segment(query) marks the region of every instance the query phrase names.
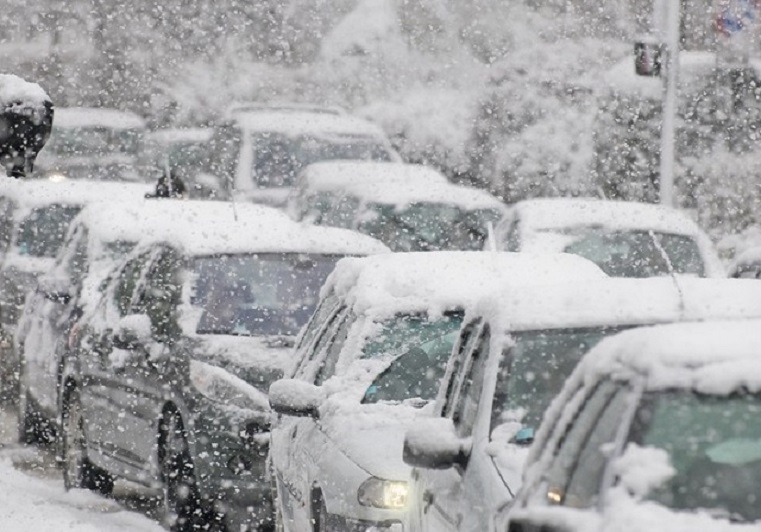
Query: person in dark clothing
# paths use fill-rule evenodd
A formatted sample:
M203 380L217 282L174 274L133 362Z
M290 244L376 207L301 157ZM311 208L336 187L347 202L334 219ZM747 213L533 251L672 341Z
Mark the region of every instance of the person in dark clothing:
M54 110L53 104L49 97L39 85L27 82L17 76L6 74L0 74L0 165L9 177L20 178L27 177L31 174L36 157L47 141L52 129Z
M181 198L185 197L186 191L185 185L173 169L166 169L159 178L156 185L155 192L151 194L146 194L146 198Z

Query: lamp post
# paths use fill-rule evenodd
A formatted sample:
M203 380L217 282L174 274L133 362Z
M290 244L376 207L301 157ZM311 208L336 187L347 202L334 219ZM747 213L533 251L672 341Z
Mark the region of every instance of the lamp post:
M681 0L656 0L655 4L665 4L663 30L661 42L665 42L665 75L660 146L659 198L661 203L673 207L674 199L675 126L677 109L677 101L679 66Z

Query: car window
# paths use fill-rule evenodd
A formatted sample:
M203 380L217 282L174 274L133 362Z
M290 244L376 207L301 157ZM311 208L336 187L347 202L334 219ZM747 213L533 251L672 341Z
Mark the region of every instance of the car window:
M467 437L472 434L484 379L486 362L488 360L491 337L488 326L485 326L466 364L466 371L455 400L452 418L456 431L460 437Z
M580 454L603 411L619 387L607 381L598 385L576 413L575 417L567 428L554 455L553 460L546 477L547 485L546 499L550 504L566 504L566 491L578 461Z
M171 341L179 335L179 327L177 318L177 307L181 298L180 259L177 253L170 248L165 248L149 267L146 278L146 282L138 289L132 311L134 313L146 313L150 319L153 335L159 341Z
M298 353L306 346L311 344L321 329L325 327L326 320L331 316L338 306L338 297L332 294L323 299L319 304L309 321L306 325L301 335L295 348Z
M75 287L80 287L89 269L88 260L88 241L89 235L87 229L83 227L78 232L76 240L72 243L74 247L67 266L68 275Z
M315 384L320 385L325 381L335 374L335 370L343 347L346 341L350 327L355 321L351 315L347 314L345 318L339 323L335 334L327 347L327 352L324 360L320 366L315 379Z
M344 307L332 315L327 326L323 329L316 342L307 352L299 367L295 372L295 376L301 378L308 378L309 372L313 370L313 362L320 359L326 347L335 335L336 331L336 326L343 318L346 314Z
M118 280L113 293L114 303L121 316L127 315L130 311L132 307L133 296L139 281L142 270L146 265L150 259L150 253L144 253L139 256L128 261L117 274Z
M450 372L446 388L444 403L441 414L444 418L451 416L452 409L454 405L454 395L456 391L456 385L463 362L465 358L472 348L473 344L478 337L481 326L480 320L470 323L463 328L452 364L454 364Z
M14 223L13 222L13 215L15 208L14 202L8 198L0 198L0 251L5 251L8 247L12 239Z
M515 252L520 250L520 223L518 218L513 218L510 222L508 227L504 235L503 244L503 250L508 251Z
M19 254L36 257L55 257L63 243L71 222L81 209L81 206L53 204L35 209L20 223L16 244Z

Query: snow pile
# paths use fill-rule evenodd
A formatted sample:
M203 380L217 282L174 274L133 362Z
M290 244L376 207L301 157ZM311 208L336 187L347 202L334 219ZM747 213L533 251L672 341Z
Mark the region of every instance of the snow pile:
M390 0L360 0L354 9L347 15L322 39L320 53L323 58L329 61L339 60L342 56L360 56L382 52L391 53L405 53L406 46L400 30L400 22L397 15L394 2Z
M654 489L673 477L676 471L670 463L668 453L663 449L651 447L641 447L633 443L629 443L625 451L612 465L613 471L620 480L620 485L637 498L643 498Z
M10 74L0 74L0 109L5 109L17 114L28 115L35 115L39 116L43 111L45 103L51 101L46 92L36 83L30 83L17 76Z

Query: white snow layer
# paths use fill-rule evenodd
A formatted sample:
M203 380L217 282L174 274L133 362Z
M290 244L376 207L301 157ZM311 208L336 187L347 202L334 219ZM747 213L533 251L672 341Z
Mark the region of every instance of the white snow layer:
M102 127L110 129L145 129L146 125L144 120L134 113L112 109L98 108L71 107L67 108L57 108L55 113L54 128L72 128L95 127Z
M45 102L49 102L50 98L40 85L28 82L17 76L10 74L0 74L0 108L5 108L10 106L18 111L23 111L29 109L38 109L42 107Z

